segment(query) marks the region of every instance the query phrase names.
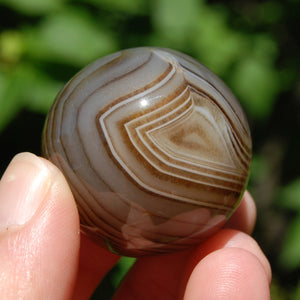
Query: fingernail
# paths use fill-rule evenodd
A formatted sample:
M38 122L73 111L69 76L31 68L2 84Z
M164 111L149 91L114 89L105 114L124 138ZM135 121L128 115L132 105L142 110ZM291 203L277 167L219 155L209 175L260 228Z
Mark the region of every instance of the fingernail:
M33 216L46 195L50 187L49 172L42 160L30 153L22 153L15 156L9 165L0 182L0 230L8 229L12 227L26 224Z

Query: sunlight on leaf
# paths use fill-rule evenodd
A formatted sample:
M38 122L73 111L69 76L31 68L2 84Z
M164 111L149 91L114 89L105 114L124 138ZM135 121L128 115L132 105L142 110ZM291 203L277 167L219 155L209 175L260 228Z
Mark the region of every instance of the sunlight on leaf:
M226 11L222 11L214 10L208 7L204 6L199 10L194 36L197 37L193 42L197 55L202 62L220 76L229 68L232 63L241 57L246 48L247 39L242 35L229 28L227 18Z
M276 96L280 89L279 79L278 75L271 66L260 61L253 57L248 57L238 64L232 75L231 86L246 109L251 115L259 119L265 118L269 116L273 106Z
M0 35L0 56L1 60L5 63L15 63L20 59L24 49L23 44L22 36L20 32L19 31L7 30L8 31L3 31Z
M280 73L274 68L274 62L278 55L278 50L276 45L270 37L266 35L256 35L249 38L247 51L243 53L243 58L237 61L236 65L231 74L230 79L231 86L249 114L258 119L261 119L269 117L278 93L286 87L281 84Z
M0 80L0 104L1 108L0 113L0 131L12 119L24 107L37 112L46 114L50 106L53 102L58 91L62 88L63 84L54 80L39 70L28 64L20 64L8 74L1 73Z
M116 50L116 43L113 37L113 34L102 27L98 26L91 21L87 14L82 12L69 10L68 12L59 14L49 15L41 24L37 29L33 28L27 31L26 30L27 44L27 52L33 57L53 61L58 61L80 67L103 55Z
M28 108L29 110L37 112L46 114L53 102L60 89L63 87L64 83L60 82L54 80L46 74L37 69L33 67L28 65L24 65L20 71L23 78L22 84L20 86L20 90L22 90L22 95L20 95L24 107Z
M197 17L198 5L197 0L188 0L184 1L178 0L157 0L153 2L153 10L152 21L155 28L161 41L160 42L167 42L182 46L187 41L187 37L192 33L195 22ZM166 39L166 41L161 40Z
M114 285L115 288L117 288L123 278L132 266L135 263L136 259L131 257L122 257L118 263L116 267L118 268L118 272L114 273L113 276L112 281Z

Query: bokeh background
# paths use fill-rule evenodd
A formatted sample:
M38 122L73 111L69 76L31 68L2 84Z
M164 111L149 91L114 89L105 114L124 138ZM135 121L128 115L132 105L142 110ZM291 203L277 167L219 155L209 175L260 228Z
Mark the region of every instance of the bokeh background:
M218 74L229 86L237 96L245 110L251 126L254 146L253 160L249 188L255 198L258 209L258 219L254 235L272 264L273 278L271 289L272 299L300 299L300 73L299 39L300 19L300 4L298 0L243 1L235 0L223 1L181 0L0 0L0 175L11 159L19 151L30 151L40 155L40 142L45 116L58 91L82 67L100 57L123 48L142 46L161 46L175 49L190 54ZM124 258L112 271L95 293L94 298L109 299L111 295L133 260Z

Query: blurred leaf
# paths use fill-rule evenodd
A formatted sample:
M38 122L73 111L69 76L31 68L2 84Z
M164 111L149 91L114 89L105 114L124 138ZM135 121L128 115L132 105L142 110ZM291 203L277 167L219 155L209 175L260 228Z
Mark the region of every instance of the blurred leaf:
M23 52L23 40L22 35L19 31L9 30L5 30L7 31L3 31L0 35L0 59L5 63L15 63L20 59Z
M57 9L61 8L63 3L67 1L65 0L0 0L0 3L3 3L12 8L22 13L30 15L36 15L45 14L52 11L56 11Z
M21 71L23 76L23 81L20 87L22 94L20 97L23 101L23 106L33 111L46 114L47 113L55 98L59 91L64 85L62 82L58 82L54 80L44 73L34 67L25 65Z
M57 93L62 88L63 84L55 81L39 70L28 64L20 64L9 73L5 74L1 73L0 80L0 104L1 108L0 113L0 130L13 119L16 114L24 107L37 112L46 113L54 100Z
M80 67L98 58L103 55L116 50L116 42L113 37L113 33L106 30L102 27L97 26L92 20L89 15L81 11L68 10L67 12L47 16L38 28L31 28L26 31L27 52L33 57L53 61L64 63Z
M261 22L265 23L270 24L277 22L279 22L283 15L283 11L282 4L276 1L266 1L257 6L256 15L256 17L261 20Z
M117 266L118 272L113 273L112 277L112 281L114 285L115 288L117 288L122 280L123 278L132 266L135 263L136 259L131 257L122 257L118 263Z
M279 258L281 266L285 269L288 270L295 270L295 269L300 267L300 215L299 215L291 221L284 241L282 250Z
M288 299L288 296L285 290L280 285L277 281L273 276L270 289L271 299L274 300L279 300ZM297 299L299 299L298 297Z
M203 5L199 10L198 16L192 43L195 48L197 56L199 56L201 61L220 76L222 74L227 70L232 63L241 57L247 45L247 39L242 35L231 29L228 25L226 10L217 10Z
M250 53L258 60L267 64L274 64L274 62L277 58L278 54L278 46L275 42L269 35L265 34L257 34L253 36L250 36L251 45L249 45L250 49L249 53Z
M298 283L294 292L292 296L292 297L289 298L292 300L299 300L300 298L300 281L298 281Z
M103 7L113 11L118 11L127 13L136 14L145 12L146 2L145 0L132 0L130 1L126 0L83 0L83 2L91 3L100 7Z
M15 87L15 82L16 84L18 80L17 76L12 75L9 79L6 75L7 74L0 73L0 108L1 106L0 115L0 133L4 128L14 117L18 112L20 108L20 103L19 99L17 95L18 93Z
M275 70L270 65L258 60L254 57L249 56L239 63L233 73L231 80L231 86L246 109L253 117L261 119L269 116L272 110L275 99L276 101L276 96L280 89L280 84L279 77Z
M270 175L270 168L269 163L264 155L262 155L254 154L252 158L251 167L251 175L250 180L254 182L261 182Z
M294 210L296 210L300 212L300 178L298 178L284 187L279 190L277 202L280 206Z
M245 108L252 117L259 119L267 118L271 113L277 94L285 87L281 85L279 73L275 67L274 62L277 58L278 52L277 46L271 38L267 35L256 35L248 39L248 48L241 59L237 62L236 66L231 74L230 82L233 89Z
M157 0L152 4L154 4L152 10L153 10L152 19L153 24L163 43L165 43L164 38L167 42L183 46L183 42L187 41L187 37L192 34L193 28L197 17L198 5L198 0Z

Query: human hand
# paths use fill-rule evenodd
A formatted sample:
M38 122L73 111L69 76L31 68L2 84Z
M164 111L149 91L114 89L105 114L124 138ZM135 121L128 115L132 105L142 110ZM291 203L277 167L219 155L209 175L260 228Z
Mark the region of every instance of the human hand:
M48 161L28 153L23 153L16 156L9 165L0 182L0 295L2 299L88 299L104 276L113 266L118 261L119 257L89 240L86 236L80 236L79 218L75 202L64 177L56 167ZM115 300L138 299L165 299L207 299L250 299L270 299L269 288L271 277L270 265L258 245L249 235L254 227L256 215L255 205L249 193L246 192L241 204L224 229L219 232L200 245L192 249L172 254L139 258L122 283L114 298Z

